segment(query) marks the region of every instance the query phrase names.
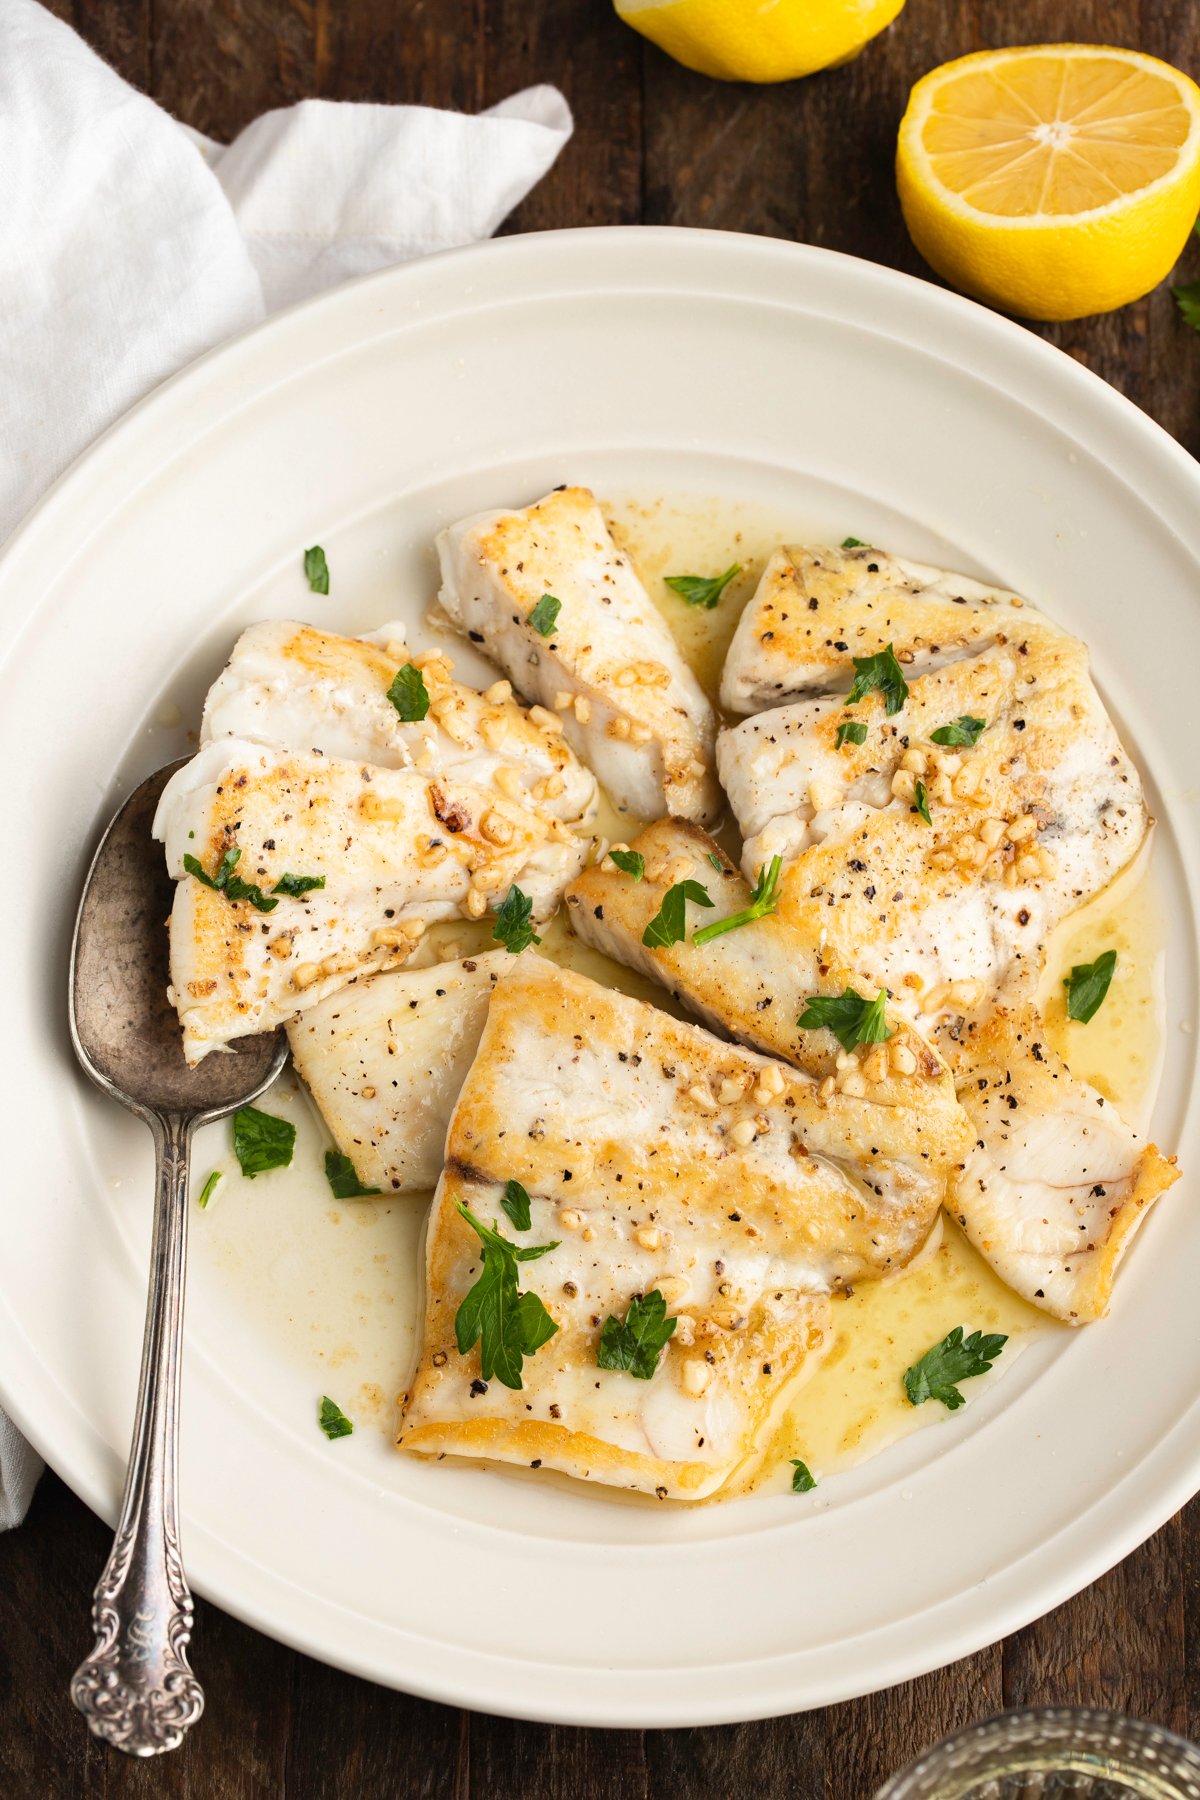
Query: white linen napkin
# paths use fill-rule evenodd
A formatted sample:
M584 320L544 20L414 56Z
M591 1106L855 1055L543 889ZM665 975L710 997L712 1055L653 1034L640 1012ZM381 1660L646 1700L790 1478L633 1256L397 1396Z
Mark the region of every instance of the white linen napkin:
M308 101L261 116L224 148L186 129L120 79L67 27L33 0L0 3L0 203L0 541L90 440L147 391L200 353L283 305L358 274L489 236L554 161L573 129L567 103L554 87L531 87L474 118L427 108ZM0 1411L0 1530L21 1522L40 1469L36 1457Z

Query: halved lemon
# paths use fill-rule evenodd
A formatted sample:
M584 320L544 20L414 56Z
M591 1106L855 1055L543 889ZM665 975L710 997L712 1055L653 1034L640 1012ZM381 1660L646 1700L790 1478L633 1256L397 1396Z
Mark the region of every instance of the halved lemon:
M676 60L695 71L720 79L772 83L803 76L849 59L898 15L905 0L614 0L619 16Z
M1177 259L1200 208L1200 89L1182 72L1150 56L1119 48L1069 44L981 52L938 67L914 86L900 127L896 177L906 224L917 247L930 266L961 290L1011 312L1043 320L1070 319L1113 309L1148 292L1164 278Z

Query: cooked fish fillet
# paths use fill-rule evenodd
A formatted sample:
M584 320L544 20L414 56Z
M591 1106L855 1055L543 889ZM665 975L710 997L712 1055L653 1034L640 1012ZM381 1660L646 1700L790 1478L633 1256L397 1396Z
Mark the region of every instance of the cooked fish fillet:
M636 881L607 858L578 877L565 892L573 930L589 944L658 981L705 1022L768 1055L779 1057L820 1080L863 1087L865 1105L909 1108L914 1131L937 1166L962 1161L969 1139L946 1061L894 1007L888 1006L889 1040L846 1055L831 1030L799 1028L797 1022L812 995L843 992L851 973L828 964L819 948L774 913L746 923L708 942L695 944L689 919L687 940L668 947L647 947L641 939L670 885L683 880L699 881L713 900L712 910L691 908L696 926L705 926L745 909L751 890L705 831L685 821L664 820L650 825L628 847L644 856L644 878Z
M946 1045L956 1056L960 1096L977 1136L962 1173L954 1178L948 1205L978 1249L1012 1288L1045 1310L1073 1325L1101 1317L1107 1311L1117 1264L1155 1199L1178 1178L1177 1165L1133 1132L1101 1094L1072 1075L1047 1042L1036 1008L1019 1004L994 1008L983 1021L963 1025L958 1045Z
M849 710L838 699L814 699L762 713L721 734L718 756L722 777L745 839L743 866L750 875L776 852L789 864L779 911L805 939L876 986L886 985L909 1016L982 1003L1007 983L1022 963L1039 973L1047 934L1057 921L1101 889L1134 855L1149 823L1140 781L1091 683L1085 646L1029 614L1020 636L921 675L911 682L903 710L889 718L877 692ZM945 748L932 742L932 733L964 715L986 721L975 747ZM839 725L850 716L868 726L865 742L835 747ZM923 783L929 823L915 809L917 781Z
M447 1127L464 1079L477 1050L493 987L513 961L504 949L428 968L399 970L356 979L292 1020L288 1028L292 1056L339 1148L352 1161L361 1183L394 1192L428 1191L436 1186L443 1166Z
M563 885L581 868L588 847L556 819L449 776L432 779L415 770L390 770L223 738L205 745L165 788L153 826L177 884L170 925L172 996L183 1026L185 1055L193 1064L215 1046L285 1021L357 975L407 959L428 923L461 914L478 917L517 883L540 919L553 911ZM268 914L213 889L185 871L184 855L194 856L210 879L233 849L240 851L235 875L260 887L267 898L284 875L324 878L325 886L297 898L283 895Z
M404 644L401 624L383 627L373 641L335 635L295 621L271 620L252 625L239 637L226 667L208 693L200 742L228 737L391 768L415 768L428 775L448 774L481 787L495 787L511 799L526 795L546 811L577 827L596 812L596 777L579 762L560 731L540 728L512 698L507 683L494 684L485 694L452 679L453 662L439 649L412 656ZM420 668L431 704L423 721L402 722L387 692L399 668L411 661Z
M822 1104L812 1079L527 953L494 990L481 1043L451 1120L443 1178L434 1201L427 1241L425 1328L418 1367L405 1402L399 1441L408 1449L514 1461L680 1498L699 1498L717 1489L752 1447L754 1433L775 1396L827 1332L826 1295L904 1265L925 1242L940 1201L944 1181L928 1169L910 1119L885 1108L864 1134L861 1103L838 1093ZM521 1287L540 1296L559 1329L523 1366L521 1390L481 1380L478 1350L458 1354L454 1316L480 1271L479 1240L455 1209L458 1200L521 1246L559 1242L547 1256L520 1264ZM605 1317L624 1318L633 1298L658 1289L677 1323L660 1367L649 1381L597 1366L597 1350ZM510 1179L522 1183L531 1198L531 1229L519 1232L499 1205Z
M849 658L871 656L892 642L899 659L916 672L1020 629L1021 598L967 577L888 555L874 548L782 547L771 555L757 589L742 614L724 666L720 702L727 712L750 713L779 705L809 693L849 688L853 674Z
M619 811L645 818L672 813L710 823L721 811L721 796L712 767L715 722L711 707L627 557L614 542L594 496L585 488L562 488L522 511L501 511L466 519L443 532L438 541L443 583L439 600L450 620L503 667L519 691L558 718L569 742L600 779ZM545 636L529 620L545 595L560 602L552 628Z

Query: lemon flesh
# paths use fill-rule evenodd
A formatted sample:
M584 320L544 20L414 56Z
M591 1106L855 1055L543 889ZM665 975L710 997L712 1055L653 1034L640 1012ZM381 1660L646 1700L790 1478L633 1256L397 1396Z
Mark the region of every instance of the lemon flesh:
M848 60L898 15L905 0L650 0L614 0L619 16L678 62L715 79L775 83L803 76Z
M1045 320L1071 319L1114 309L1152 290L1174 266L1200 208L1200 89L1183 73L1152 57L1103 45L1054 45L978 53L938 67L914 87L899 132L896 179L906 224L919 252L936 271L961 290L1018 315Z

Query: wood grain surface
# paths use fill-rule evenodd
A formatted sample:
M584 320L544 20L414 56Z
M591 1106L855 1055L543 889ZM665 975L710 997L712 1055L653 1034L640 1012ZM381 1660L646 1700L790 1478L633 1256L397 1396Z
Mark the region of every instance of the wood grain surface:
M1005 1706L1062 1702L1117 1706L1200 1738L1200 1500L1091 1589L1011 1638L932 1676L838 1707L763 1724L658 1733L586 1731L511 1723L411 1699L327 1669L200 1603L193 1658L208 1692L208 1712L177 1755L138 1765L96 1748L67 1700L67 1679L88 1644L87 1601L107 1549L108 1532L53 1475L46 1475L24 1528L0 1536L0 1796L7 1800L164 1795L199 1800L483 1800L867 1800L889 1773L946 1732ZM555 81L573 105L576 133L554 170L507 224L508 231L644 221L765 233L824 245L929 277L903 230L891 170L896 128L910 84L935 64L978 47L1068 39L1132 44L1200 75L1200 4L1195 0L911 0L895 26L847 67L773 90L717 84L678 68L616 21L607 0L51 0L52 6L124 75L189 124L225 140L260 111L308 96L480 108L533 81ZM1200 454L1200 340L1180 324L1167 288L1111 316L1036 330L1119 388L1190 449ZM1200 276L1200 242L1181 265L1184 277ZM899 1544L899 1554L936 1555L936 1546ZM797 1632L803 1632L803 1593L795 1594Z

